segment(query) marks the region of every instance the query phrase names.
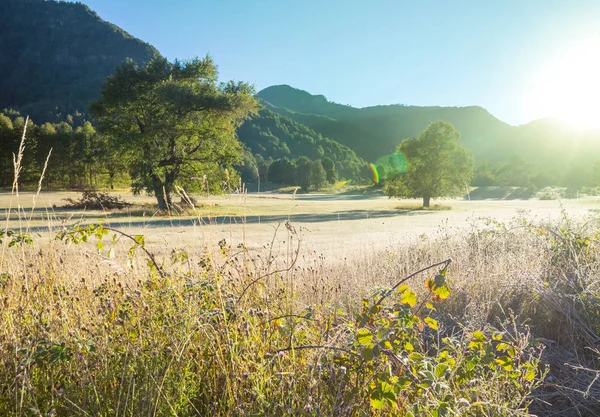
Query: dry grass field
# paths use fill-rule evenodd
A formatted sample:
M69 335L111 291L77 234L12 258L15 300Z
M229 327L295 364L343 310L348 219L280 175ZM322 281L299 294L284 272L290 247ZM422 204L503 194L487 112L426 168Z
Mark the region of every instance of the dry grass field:
M417 202L358 195L299 195L271 193L198 198L197 207L184 216L154 213L151 198L122 196L137 205L120 211L89 211L60 209L63 199L76 193L41 193L35 201L32 193L21 193L19 199L0 193L0 208L13 207L5 228L28 233L31 243L17 234L3 239L0 261L0 414L19 416L199 415L246 416L304 415L491 416L594 416L600 414L599 360L600 274L598 201L594 199L555 201L521 200L444 200L442 210L417 210ZM84 226L101 223L103 228Z
M73 192L43 192L37 197L28 191L12 201L13 207L20 206L24 215L12 214L8 223L9 228L25 228L40 235L78 223L98 222L136 234L146 234L150 246L173 245L191 248L214 245L224 238L233 246L242 243L251 248L259 248L272 240L275 225L288 220L302 231L304 249L332 259L370 255L440 229L468 228L477 218L490 218L505 222L518 215L526 215L532 219L547 220L559 217L563 208L570 216L577 217L589 215L600 209L600 198L596 197L576 200L488 200L470 201L462 199L433 201L443 206L444 210L419 210L419 200L401 200L378 196L319 194L300 195L272 193L199 197L197 209L188 211L187 215L157 215L152 206L154 198L145 196L134 196L126 192L114 193L137 205L129 209L101 212L64 209L65 198L75 198L80 194ZM0 216L11 204L11 193L0 193ZM35 201L36 208L32 213L31 208Z

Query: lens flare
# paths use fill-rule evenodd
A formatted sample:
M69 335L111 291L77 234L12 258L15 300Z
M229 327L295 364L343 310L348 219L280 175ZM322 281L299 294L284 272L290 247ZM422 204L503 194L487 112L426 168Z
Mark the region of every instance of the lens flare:
M369 165L371 172L373 181L375 184L379 184L380 180L379 171L378 173L377 167L375 164L371 163Z
M406 156L400 152L396 152L393 154L387 155L380 158L374 163L370 163L370 168L374 183L377 184L388 179L396 177L398 174L402 174L407 172L408 165Z

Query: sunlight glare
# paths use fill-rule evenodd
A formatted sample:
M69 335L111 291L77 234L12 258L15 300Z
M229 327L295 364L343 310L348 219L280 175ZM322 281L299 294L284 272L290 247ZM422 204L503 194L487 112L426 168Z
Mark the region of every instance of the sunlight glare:
M528 105L532 112L549 117L554 117L571 126L582 129L600 129L600 33L585 40L572 45L564 51L559 52L546 63L543 68L536 72L534 78L529 96Z

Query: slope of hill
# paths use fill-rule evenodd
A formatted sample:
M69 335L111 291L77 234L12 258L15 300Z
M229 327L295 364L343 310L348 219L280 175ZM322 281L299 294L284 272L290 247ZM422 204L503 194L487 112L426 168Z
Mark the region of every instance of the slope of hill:
M314 160L329 157L335 162L336 168L341 177L353 178L360 174L366 167L366 162L357 156L354 151L347 147L318 133L311 129L287 117L276 113L268 109L262 109L257 116L245 122L238 130L239 140L247 146L253 155L259 155L264 159L277 159L285 157L291 159L304 156Z
M38 0L1 0L0 8L0 108L14 108L30 115L37 123L61 120L66 115L87 111L88 102L96 98L105 79L127 57L143 65L159 52L154 47L130 35L118 27L105 21L83 4Z
M427 107L394 105L370 107L359 109L330 102L322 96L313 96L306 92L285 85L268 87L257 94L272 110L289 117L353 149L359 156L373 161L384 155L392 152L402 139L416 136L430 123L439 119L451 122L461 133L461 140L474 154L477 159L503 160L509 150L502 151L504 140L514 135L516 128L498 120L481 107Z

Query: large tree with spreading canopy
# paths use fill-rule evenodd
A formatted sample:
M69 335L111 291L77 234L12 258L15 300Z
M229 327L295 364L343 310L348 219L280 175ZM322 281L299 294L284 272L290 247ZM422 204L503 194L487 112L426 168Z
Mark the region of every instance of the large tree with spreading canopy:
M131 174L134 193L144 191L155 196L160 209L166 209L171 202L171 196L177 184L193 190L207 184L218 184L226 179L228 168L242 157L242 147L236 137L236 129L245 120L257 111L257 103L253 96L253 88L246 83L238 82L219 83L216 64L208 57L172 63L161 57L153 59L146 67L141 68L130 61L118 67L103 86L100 99L90 107L99 124L99 130L110 138L112 144L120 150Z

